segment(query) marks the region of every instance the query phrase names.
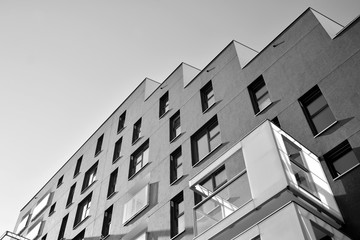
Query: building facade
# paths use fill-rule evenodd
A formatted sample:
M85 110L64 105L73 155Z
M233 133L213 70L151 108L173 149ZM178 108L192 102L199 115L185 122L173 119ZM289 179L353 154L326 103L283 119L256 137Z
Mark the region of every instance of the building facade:
M302 239L360 239L360 166L360 28L359 17L345 28L312 9L308 9L261 51L257 52L235 41L226 46L202 71L182 62L162 84L146 78L27 204L20 212L14 232L31 240L90 239L158 240L165 239L233 239L241 240Z

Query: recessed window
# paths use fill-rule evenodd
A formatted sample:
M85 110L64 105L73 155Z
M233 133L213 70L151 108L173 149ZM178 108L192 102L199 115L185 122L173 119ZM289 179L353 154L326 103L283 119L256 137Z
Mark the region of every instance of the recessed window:
M85 235L85 229L83 230L76 236L71 240L84 240L85 238L84 239Z
M118 173L118 169L115 169L111 174L109 179L109 183L107 195L108 198L114 194L115 192L117 179Z
M49 216L51 216L55 211L56 203L52 204L54 205L51 205L49 212Z
M137 149L130 157L130 164L129 175L128 177L130 178L138 172L148 163L149 159L149 140L147 140L144 144Z
M333 178L336 178L346 173L347 172L360 164L359 157L356 155L351 146L347 140L345 140L345 141L341 143L333 149L324 155L324 158L326 162L331 174Z
M315 240L332 240L333 238L332 239L333 234L331 233L330 232L311 221L310 221L312 226L315 237Z
M169 95L167 91L160 99L159 104L159 117L162 117L165 113L169 111Z
M171 215L171 237L173 237L179 234L184 231L185 231L185 222L184 209L184 205L183 192L181 192L175 197L170 201Z
M123 129L125 125L126 111L125 111L119 116L118 125L117 132L119 133Z
M121 152L122 138L120 138L115 144L113 158L113 163L117 161L120 157Z
M62 220L59 233L58 238L58 240L60 240L64 239L64 236L66 228L68 218L69 214L67 214Z
M46 240L47 236L47 234L46 234L40 239L42 240Z
M177 137L181 134L181 126L180 115L180 111L179 109L170 119L170 141L171 141Z
M38 217L46 208L50 203L50 199L51 193L47 193L46 195L39 200L37 204L32 213L32 217L31 220L32 220Z
M172 183L178 179L183 175L183 163L181 146L173 152L170 156L170 183Z
M66 206L68 206L72 204L73 200L73 198L76 186L76 183L74 183L71 187L69 191L69 194L67 200Z
M221 140L220 129L218 123L217 117L215 116L209 121L199 130L191 137L192 151L192 161L193 165L194 165L203 159L211 152L219 146L221 145Z
M135 143L141 136L141 124L142 120L141 118L134 124L133 129L133 133L132 142Z
M81 165L83 156L81 156L77 161L74 173L74 175L72 176L76 177L80 172Z
M17 228L17 229L16 233L19 234L27 227L29 221L28 221L30 217L29 213L28 215L27 213L22 219Z
M43 221L39 221L34 225L32 226L25 237L28 239L32 240L36 239L40 234L41 236L41 233L43 229L43 227L42 227L44 222Z
M336 120L332 112L320 90L318 86L316 85L306 93L299 99L300 104L303 110L305 116L308 122L312 132L315 135L323 131L336 122Z
M124 207L123 224L127 223L149 205L149 185L147 185L144 187L132 196L132 197L129 201L125 203Z
M109 235L110 231L111 223L112 218L113 206L110 206L104 213L103 225L102 226L101 238L103 238Z
M80 223L88 217L90 213L91 200L92 196L92 191L90 194L79 203L77 209L74 224L74 228Z
M96 178L97 169L98 165L98 161L85 173L84 178L84 179L82 187L82 191L83 191L87 188L93 183L95 182Z
M102 150L102 146L104 134L103 134L98 138L96 146L95 155L96 157Z
M278 117L276 117L272 119L271 122L277 126L277 127L281 128L281 127Z
M57 188L62 185L63 181L63 177L65 177L63 175L58 179Z
M200 90L200 91L202 107L203 112L210 108L211 106L215 104L215 98L213 89L211 80Z
M248 88L250 96L254 110L255 114L259 113L271 104L269 93L266 87L265 82L262 75L259 77L252 83L250 85Z

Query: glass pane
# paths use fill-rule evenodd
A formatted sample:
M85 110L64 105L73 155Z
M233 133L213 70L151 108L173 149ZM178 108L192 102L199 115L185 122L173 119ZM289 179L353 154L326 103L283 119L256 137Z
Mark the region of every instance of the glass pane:
M180 233L184 231L185 229L185 215L183 215L179 217L178 220L178 233Z
M142 189L137 193L133 196L133 198L128 201L124 206L124 210L123 223L124 223L130 219L141 210L148 204L148 185Z
M143 233L139 236L134 239L135 240L146 240L146 232Z
M353 151L351 151L349 152L340 158L333 162L333 166L338 176L344 173L348 170L360 163L359 162L355 155Z
M175 179L177 179L181 177L182 175L183 177L183 169L182 165L178 167L177 170L176 174L177 174Z
M144 149L143 156L143 166L144 166L148 163L149 159L149 149L148 147L145 151Z
M209 152L209 148L208 143L207 134L206 134L201 137L201 138L197 140L198 159L199 160L200 160L206 156Z
M215 137L210 140L210 151L214 150L217 147L221 144L221 136L219 131L218 133Z
M213 94L210 98L208 95L208 107L213 106L211 105L215 104L215 98Z
M181 133L181 126L179 125L175 130L175 136L179 136Z
M178 203L178 215L180 215L184 213L184 201L182 201Z
M303 159L302 155L301 150L299 147L289 140L287 138L283 137L285 146L288 156L291 161L295 162L304 167L306 167L306 166Z
M255 96L256 94L256 99L258 100L262 97L263 97L264 94L269 94L266 92L268 92L265 85L262 87L257 91L256 90Z
M307 106L308 112L309 110L310 115L312 115L318 111L319 110L326 105L327 105L327 103L324 97L321 95Z
M317 196L317 192L315 188L314 184L311 179L310 174L297 166L295 164L291 164L292 169L296 179L298 186L303 188L314 195Z
M271 101L268 94L266 94L263 98L259 99L258 102L259 111L261 111L271 104Z
M225 183L226 183L227 179L226 173L224 168L223 170L217 173L214 177L215 181L215 185L214 188L216 189L221 186Z
M327 107L314 117L313 116L312 120L316 128L317 132L321 132L323 130L331 124L335 122L335 118L331 111L329 107Z

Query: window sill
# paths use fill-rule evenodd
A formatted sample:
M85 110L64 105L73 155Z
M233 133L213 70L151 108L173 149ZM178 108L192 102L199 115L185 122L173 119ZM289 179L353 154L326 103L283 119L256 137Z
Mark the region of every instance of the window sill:
M64 183L62 181L61 183L57 185L57 189L58 188Z
M335 181L341 178L345 175L352 171L354 169L360 166L360 163L357 164L351 168L346 171L342 174L334 178L333 177L333 181Z
M222 143L220 144L211 151L201 159L194 164L193 163L192 167L196 167L198 165L210 156L214 152L222 146Z
M316 138L323 134L324 133L332 127L337 123L339 122L337 120L331 124L323 130L318 133L313 137Z
M170 186L174 185L176 183L181 180L184 176L183 175L179 177L170 183Z
M85 192L93 185L98 181L96 180L94 181L89 185L83 189L82 189L80 194L83 194Z
M114 195L116 195L117 192L115 191L112 193L108 196L107 195L107 200L111 199Z
M107 236L102 236L101 235L100 240L104 240L108 238L109 236L110 238L110 234L105 235Z
M122 158L122 156L120 156L118 157L112 161L112 164L116 163L118 160Z
M178 139L178 137L179 139L182 134L183 136L183 132L180 133L172 139L171 138L170 143L172 143Z
M95 157L97 157L99 155L101 155L99 154L103 151L101 150L97 152L96 152L94 156Z
M261 110L256 113L255 116L257 116L261 114L273 105L273 102L270 102L268 105Z
M90 215L86 217L85 218L75 225L73 226L73 230L74 230L78 227L89 218L90 218Z
M149 162L147 163L138 171L128 178L129 182L131 180L137 175L141 172L142 172L145 167L149 164Z
M71 203L67 204L65 208L66 209L68 209L73 203L72 201Z
M175 239L181 235L185 232L185 229L183 230L179 233L169 239L171 240Z
M131 145L135 145L138 141L140 141L141 138L142 140L142 136L139 137L131 143L133 144Z
M117 131L117 134L119 134L127 127L125 126L123 127Z
M170 112L170 109L168 110L161 115L160 114L159 119L163 118L166 114L167 115L168 112Z
M206 108L207 109L204 109L202 113L204 114L212 109L217 103L216 101L215 103L214 103Z
M78 175L80 175L81 172L76 173L73 177L74 180Z
M130 222L136 217L149 206L149 203L147 203L144 207L140 209L132 216L127 220L124 222L123 223L124 227L125 226Z
M49 213L48 217L50 217L56 212L54 211L53 211Z

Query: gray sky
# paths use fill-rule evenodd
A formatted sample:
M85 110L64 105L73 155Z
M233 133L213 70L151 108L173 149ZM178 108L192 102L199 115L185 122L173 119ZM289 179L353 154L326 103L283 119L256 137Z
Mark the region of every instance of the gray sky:
M0 235L6 230L13 230L19 211L138 85L146 76L161 83L182 61L201 69L208 63L233 39L258 50L264 47L308 7L312 7L340 23L345 25L360 13L360 0L316 0L312 1L298 0L213 0L136 0L132 1L56 0L52 1L44 0L0 0L0 162Z

